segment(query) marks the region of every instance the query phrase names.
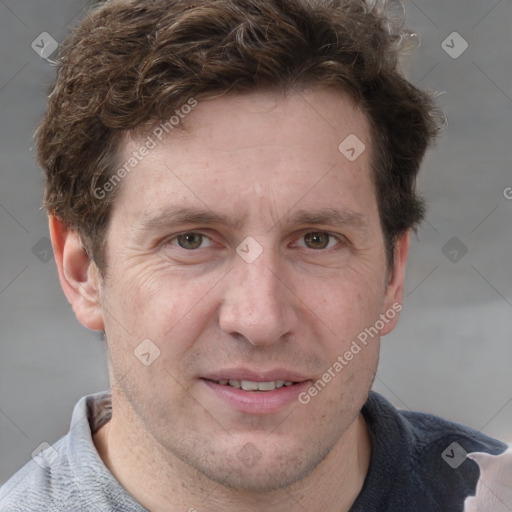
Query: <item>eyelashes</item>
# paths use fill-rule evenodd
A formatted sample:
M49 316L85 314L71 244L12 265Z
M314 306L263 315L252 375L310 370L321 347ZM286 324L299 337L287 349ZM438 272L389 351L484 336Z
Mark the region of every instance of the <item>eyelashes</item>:
M298 240L304 241L304 244L298 246L315 251L323 251L331 249L339 245L341 246L346 245L346 239L340 235L335 234L325 231L308 231L300 236ZM213 242L209 236L199 231L189 231L174 236L168 239L167 243L175 246L190 252L194 252L201 248L204 249L212 246ZM208 240L209 244L205 247L202 243Z

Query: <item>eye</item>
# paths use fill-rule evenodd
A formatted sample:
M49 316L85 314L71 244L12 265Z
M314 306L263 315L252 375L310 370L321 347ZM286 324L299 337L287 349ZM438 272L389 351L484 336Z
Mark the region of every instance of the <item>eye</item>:
M188 250L193 250L201 248L203 242L208 241L210 245L211 243L210 239L204 235L200 233L194 232L189 232L178 235L168 241L173 245L177 245L182 248Z
M332 248L335 244L341 242L339 238L329 233L325 232L310 232L301 237L305 242L305 246L309 248L318 250Z

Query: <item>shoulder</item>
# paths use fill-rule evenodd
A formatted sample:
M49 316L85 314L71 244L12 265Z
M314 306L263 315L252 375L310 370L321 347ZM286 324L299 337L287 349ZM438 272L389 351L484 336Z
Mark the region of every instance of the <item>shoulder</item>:
M99 494L96 490L109 479L98 477L107 473L94 447L91 435L91 429L96 417L104 418L109 411L104 405L109 395L103 392L81 398L74 407L69 432L54 444L43 446L44 450L34 455L31 460L4 484L0 490L0 512L35 511L41 512L74 511L91 510L88 506Z
M66 455L66 444L69 436L65 436L52 446L48 447L33 458L4 484L0 489L0 512L24 512L45 510L54 512L64 510L67 505L77 506L76 510L80 510L80 501L79 488L73 477Z
M384 433L388 430L392 429L398 440L409 449L411 456L421 458L423 464L435 454L436 463L441 462L452 468L466 459L466 454L473 452L483 452L495 455L502 453L507 449L506 443L490 437L477 430L461 424L441 418L432 414L402 410L397 409L388 401L379 394L372 392L363 411L371 429L377 433Z
M146 510L132 498L108 470L101 459L94 444L93 435L111 416L111 406L110 395L104 392L82 397L74 407L69 433L37 455L10 479L0 490L0 512L54 512L109 511L122 510L126 512L142 512Z
M477 430L455 422L449 421L431 414L406 411L396 411L402 420L409 438L411 450L411 454L429 468L441 466L444 468L457 469L470 459L468 455L475 452L482 452L494 455L499 455L507 449L507 445L501 441L488 436ZM471 463L467 465L476 469L475 465Z
M469 427L430 414L399 410L377 393L372 392L363 410L364 415L371 433L374 452L372 463L374 472L378 473L381 486L384 481L389 488L388 503L401 502L421 505L423 510L462 511L465 499L475 494L480 475L480 469L473 454L480 453L497 456L508 450L506 444Z
M412 433L411 458L420 478L432 493L440 497L443 503L452 500L454 495L460 494L465 511L474 510L485 510L489 512L506 509L493 507L506 499L511 504L512 485L509 478L508 491L496 475L494 468L500 465L510 473L512 466L510 451L505 443L490 437L475 429L428 414L401 412L400 414ZM483 508L468 508L478 503ZM495 492L490 492L491 487Z

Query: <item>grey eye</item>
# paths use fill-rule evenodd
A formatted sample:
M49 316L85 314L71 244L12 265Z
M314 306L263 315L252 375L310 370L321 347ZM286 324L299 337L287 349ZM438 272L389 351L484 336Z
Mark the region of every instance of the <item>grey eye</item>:
M329 244L330 238L332 236L327 233L319 232L313 232L305 235L304 238L306 244L309 248L316 249L322 249L326 248Z
M203 239L203 235L199 233L186 233L177 236L176 239L179 246L185 249L190 250L196 249L200 247L202 243Z

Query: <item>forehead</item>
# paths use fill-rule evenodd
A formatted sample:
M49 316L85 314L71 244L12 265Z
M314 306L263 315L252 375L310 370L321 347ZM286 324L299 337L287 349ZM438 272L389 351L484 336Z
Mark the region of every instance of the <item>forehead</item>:
M180 114L180 127L172 128L164 122L152 132L132 134L122 142L120 155L121 165L131 159L137 159L137 165L124 177L117 203L130 203L130 210L125 213L139 219L177 204L225 211L237 207L239 216L253 212L259 215L268 213L274 218L282 216L295 204L305 210L309 203L322 204L327 208L337 208L341 199L346 210L373 209L374 204L362 204L374 199L373 183L370 174L370 130L366 117L346 95L339 91L325 89L317 91L292 92L287 94L266 92L227 96L203 102L199 100L193 110L186 109ZM162 127L167 127L169 133L162 136ZM151 146L141 158L141 149Z

